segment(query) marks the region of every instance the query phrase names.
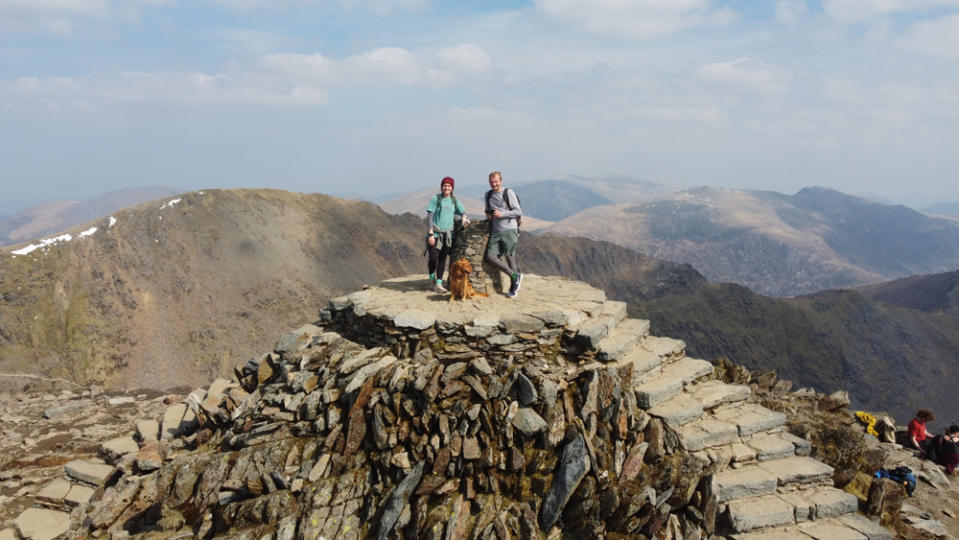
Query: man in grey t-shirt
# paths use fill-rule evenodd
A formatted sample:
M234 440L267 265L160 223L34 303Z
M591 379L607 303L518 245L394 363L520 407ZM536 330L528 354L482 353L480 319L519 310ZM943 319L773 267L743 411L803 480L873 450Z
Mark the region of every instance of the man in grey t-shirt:
M489 176L489 184L491 188L486 194L486 216L491 222L491 231L486 253L486 260L503 272L510 276L510 287L507 296L511 298L516 296L521 285L522 275L518 270L515 259L515 249L518 241L519 231L519 224L522 214L522 210L518 199L513 191L502 187L502 174L498 171L493 171Z

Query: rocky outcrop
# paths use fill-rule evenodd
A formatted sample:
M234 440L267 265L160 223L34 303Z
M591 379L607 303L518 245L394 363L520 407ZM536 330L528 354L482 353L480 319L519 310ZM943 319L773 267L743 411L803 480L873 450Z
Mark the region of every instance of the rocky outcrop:
M271 352L237 367L234 381L220 380L135 426L142 439L135 450L115 442L117 471L100 485L72 530L91 536L149 533L157 537L302 538L418 537L439 538L588 537L626 535L666 538L707 537L718 534L747 537L766 527L809 522L822 527L847 527L835 519L856 510L845 493L831 488L832 468L809 457L809 443L785 432L785 416L752 402L750 387L715 380L711 363L685 357L683 342L648 335L648 322L626 318L624 305L581 283L528 275L516 300L498 296L453 304L426 290L425 278L398 278L330 302L316 325L307 325L279 340Z

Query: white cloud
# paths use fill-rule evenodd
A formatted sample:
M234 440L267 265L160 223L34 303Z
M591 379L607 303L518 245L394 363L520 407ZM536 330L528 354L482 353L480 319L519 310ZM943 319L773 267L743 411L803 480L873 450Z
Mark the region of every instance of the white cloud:
M959 0L822 0L823 11L832 18L848 23L858 23L867 21L875 18L903 13L916 12L939 8L950 8L959 7Z
M223 72L177 71L133 71L77 77L22 77L13 81L0 82L0 97L10 102L48 109L68 107L88 109L97 103L118 102L231 103L295 106L319 106L329 103L331 91L360 87L388 88L398 87L446 88L454 85L465 76L478 76L489 71L492 60L482 49L472 44L443 48L432 54L416 55L406 49L395 47L381 47L353 56L338 59L321 54L281 53L265 55L248 64L230 64Z
M662 106L647 106L643 107L635 107L626 111L631 116L638 119L672 121L704 122L709 123L717 122L725 118L723 112L714 107L684 107Z
M959 14L952 14L940 18L918 22L912 25L906 29L899 40L900 44L908 49L928 54L959 58Z
M809 8L804 0L779 0L776 5L775 12L777 20L786 25L791 26L796 24L807 17L809 13Z
M485 50L474 44L462 44L457 46L442 48L434 54L434 62L439 69L466 75L482 74L488 71L492 64L492 60Z
M90 26L118 21L139 21L141 12L146 9L172 5L174 0L0 0L0 29L31 33L44 33L62 36L70 36Z
M609 33L623 36L640 38L667 35L687 28L728 23L736 18L736 14L728 7L714 8L712 0L595 0L588 2L577 0L534 0L534 4L548 16L583 27L587 31L602 34Z
M698 71L701 76L710 82L750 88L762 93L771 93L782 92L788 89L789 76L784 70L773 67L757 58L746 57L728 62L719 62L707 64L700 67Z
M401 11L420 11L429 6L430 0L338 0L337 3L341 8L352 11L366 11L381 15L386 15ZM270 10L275 11L307 6L323 6L333 3L328 1L318 0L206 0L227 9L245 13Z

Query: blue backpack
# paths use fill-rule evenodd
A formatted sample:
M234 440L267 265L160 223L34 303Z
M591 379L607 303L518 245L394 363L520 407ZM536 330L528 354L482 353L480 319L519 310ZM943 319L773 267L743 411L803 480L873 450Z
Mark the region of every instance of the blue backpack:
M916 488L916 479L911 469L905 466L899 466L893 469L889 470L881 467L875 474L875 478L888 478L900 484L905 486L908 495L912 496Z

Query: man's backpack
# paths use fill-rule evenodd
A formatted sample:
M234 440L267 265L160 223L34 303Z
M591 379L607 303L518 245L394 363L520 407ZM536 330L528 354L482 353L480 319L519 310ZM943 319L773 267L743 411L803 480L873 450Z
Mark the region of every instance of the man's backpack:
M507 188L503 188L503 198L506 205L509 210L512 210L513 208L510 202L509 194L510 190ZM492 190L488 190L485 195L485 204L486 212L489 213L491 209L489 204ZM522 215L516 218L518 228L522 226ZM517 199L517 202L521 205L519 197L514 193Z
M916 488L916 478L909 467L903 466L899 466L893 469L889 470L881 467L875 474L875 478L888 478L906 487L907 495L912 496Z

